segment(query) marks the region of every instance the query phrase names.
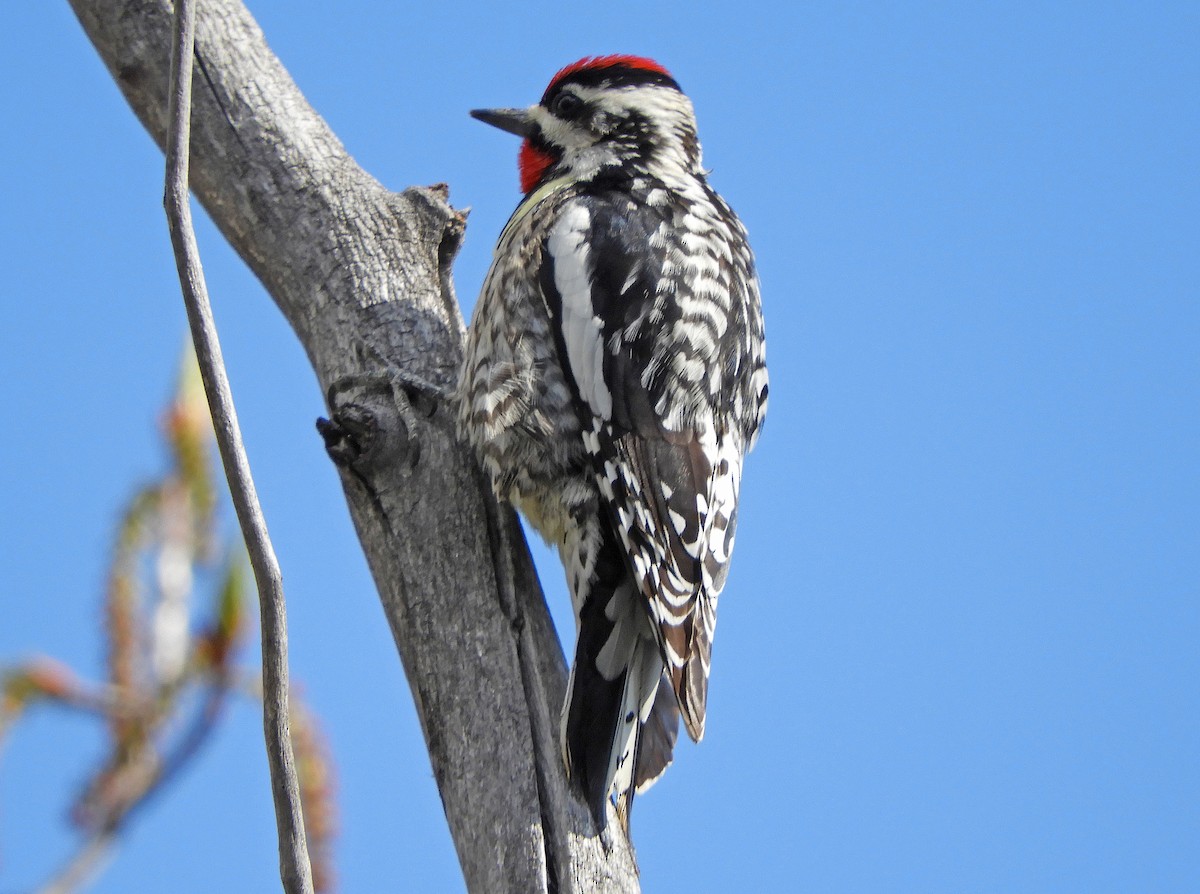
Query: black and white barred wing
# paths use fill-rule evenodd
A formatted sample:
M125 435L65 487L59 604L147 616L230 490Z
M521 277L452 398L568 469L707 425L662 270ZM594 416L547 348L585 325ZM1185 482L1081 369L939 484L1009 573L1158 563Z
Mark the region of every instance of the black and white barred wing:
M717 442L694 439L682 444L629 435L616 438L613 460L606 461L602 489L616 515L629 560L657 625L664 662L690 735L698 741L703 734L718 597L723 586L734 539L737 494L741 460L740 452ZM722 458L723 448L730 456Z
M583 196L567 207L548 236L541 280L563 365L577 398L586 449L629 568L647 604L666 669L691 737L698 740L703 734L716 608L733 544L741 466L747 439L744 429L722 414L730 377L749 367L737 344L720 336L729 330L732 270L724 268L724 281L687 267L685 245L672 245L678 227L644 206L636 208L624 197Z

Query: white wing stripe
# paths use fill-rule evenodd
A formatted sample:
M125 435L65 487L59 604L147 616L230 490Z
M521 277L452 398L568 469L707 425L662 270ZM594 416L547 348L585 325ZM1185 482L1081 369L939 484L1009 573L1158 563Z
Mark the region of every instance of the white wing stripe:
M603 368L604 358L601 321L594 311L588 272L589 250L587 239L591 218L583 205L576 204L568 207L550 232L546 246L554 263L554 280L561 299L561 326L569 366L581 396L599 417L608 420L612 413L612 396L604 381Z

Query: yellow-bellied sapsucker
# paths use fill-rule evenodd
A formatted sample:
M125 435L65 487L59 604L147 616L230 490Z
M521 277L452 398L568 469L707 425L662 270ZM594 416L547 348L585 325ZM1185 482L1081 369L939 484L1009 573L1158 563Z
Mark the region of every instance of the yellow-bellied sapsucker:
M524 197L502 233L472 321L457 393L459 427L490 475L498 495L516 505L560 555L572 594L578 632L569 690L562 714L562 744L567 768L603 829L611 798L626 828L633 794L655 781L672 759L680 712L692 740L703 736L716 610L732 550L743 459L763 426L768 390L759 290L745 229L705 179L692 105L666 69L651 60L626 55L584 59L559 71L536 106L475 111L472 116L524 138L518 159Z

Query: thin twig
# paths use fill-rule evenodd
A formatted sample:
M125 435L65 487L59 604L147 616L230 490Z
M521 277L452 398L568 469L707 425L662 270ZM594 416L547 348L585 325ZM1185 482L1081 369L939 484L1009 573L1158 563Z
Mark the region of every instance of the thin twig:
M167 143L167 169L164 202L187 312L220 453L258 587L261 618L265 739L276 813L281 876L286 894L312 894L313 888L296 769L289 728L286 615L279 567L271 545L246 458L209 301L191 219L188 184L192 70L195 28L194 0L176 0Z
M38 894L68 894L81 889L96 876L105 860L109 857L117 836L116 830L102 829L87 839L81 848L75 852L53 878L38 890Z

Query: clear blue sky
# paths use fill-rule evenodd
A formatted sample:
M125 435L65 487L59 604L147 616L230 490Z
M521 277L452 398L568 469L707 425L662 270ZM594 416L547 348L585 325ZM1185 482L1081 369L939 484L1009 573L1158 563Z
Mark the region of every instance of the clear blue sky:
M662 60L694 99L712 179L747 222L760 261L773 386L767 432L747 467L737 553L721 612L707 734L636 807L633 825L647 891L994 892L1200 891L1200 12L1195 4L677 4L526 4L515 14L491 4L290 3L250 3L281 60L360 162L389 187L449 181L454 203L474 208L456 279L464 305L472 304L499 229L517 200L515 141L466 117L468 108L534 102L555 69L585 54L632 51ZM7 434L0 441L0 660L46 651L98 673L101 590L113 522L132 486L161 469L155 417L168 392L185 326L161 208L161 157L125 105L63 1L14 5L3 30L0 365ZM339 771L342 890L461 891L462 884L405 683L331 467L311 424L324 410L314 379L286 324L207 223L199 234L248 446L289 591L294 674L324 720ZM141 816L96 892L266 892L277 884L272 818L256 708L239 708L193 772ZM61 815L101 747L90 724L42 711L16 730L0 759L0 892L23 891L46 876L71 846ZM544 551L538 558L558 618L568 617L561 569Z

